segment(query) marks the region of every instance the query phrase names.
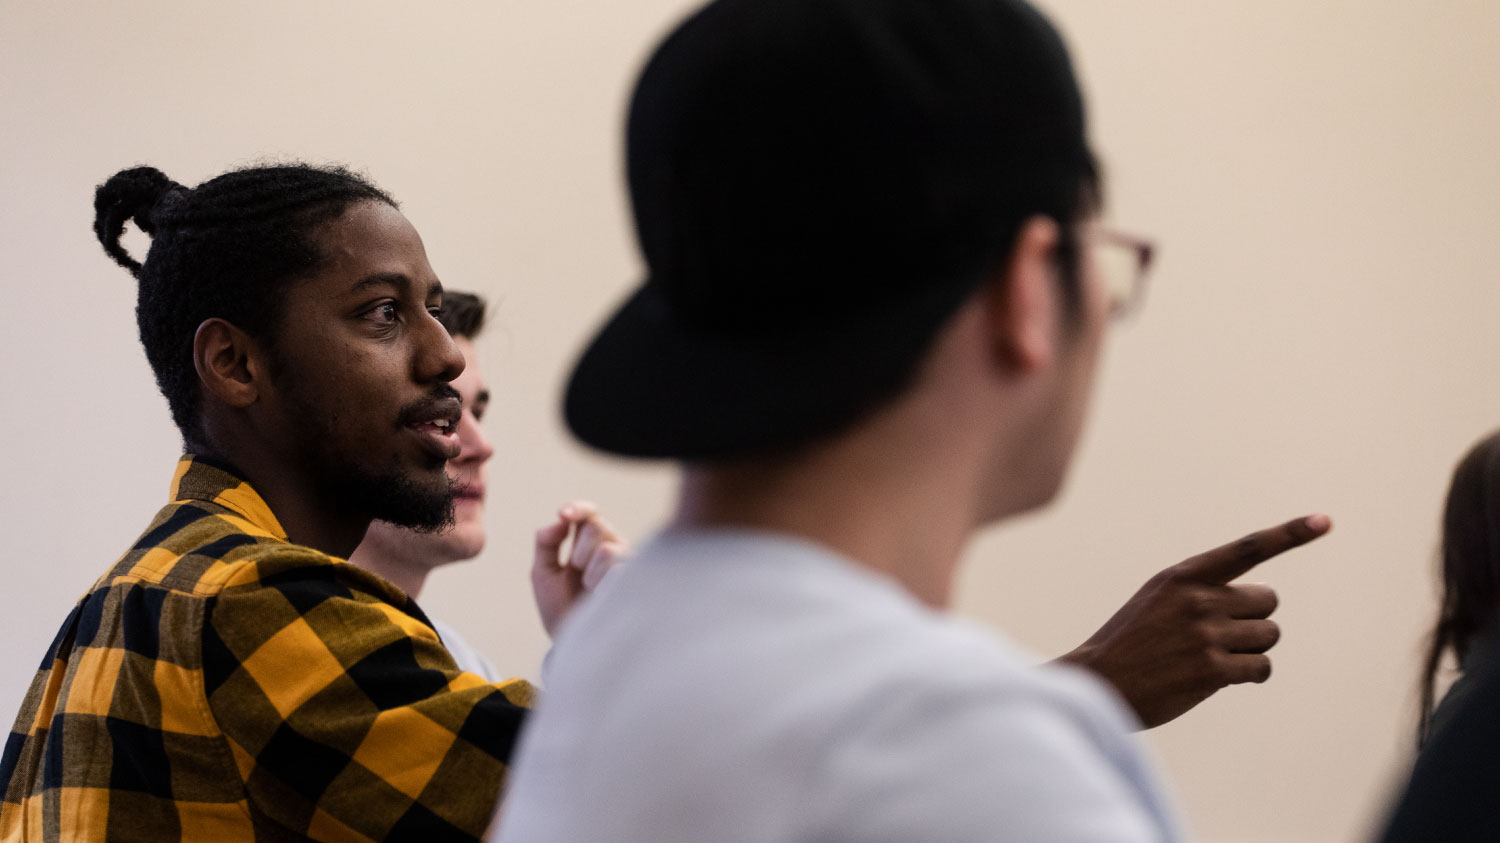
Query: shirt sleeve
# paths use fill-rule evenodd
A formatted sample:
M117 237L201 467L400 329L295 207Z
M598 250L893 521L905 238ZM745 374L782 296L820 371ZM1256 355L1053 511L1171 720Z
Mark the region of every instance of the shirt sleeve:
M421 612L397 590L357 568L309 550L283 549L273 558L249 565L211 603L204 626L204 680L210 712L225 736L244 783L251 813L315 840L415 839L478 840L493 816L512 749L532 693L522 679L493 684L458 669Z
M829 793L815 783L809 792L818 792L814 838L832 843L937 840L965 843L1021 839L1033 843L1155 843L1177 839L1125 734L1114 734L1106 718L1093 720L1065 702L978 681L967 686L900 689L877 701L831 744L815 782L828 782Z

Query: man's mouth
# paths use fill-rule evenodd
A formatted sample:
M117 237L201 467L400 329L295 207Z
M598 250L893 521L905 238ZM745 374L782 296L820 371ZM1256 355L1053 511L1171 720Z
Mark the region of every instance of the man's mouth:
M422 437L425 447L435 455L447 460L455 459L461 451L457 433L461 412L461 403L455 398L437 398L412 407L402 413L403 426Z
M413 429L421 431L429 431L441 434L447 434L453 431L453 424L446 419L433 419L431 420L419 422L407 425Z
M455 498L458 501L468 501L478 503L484 502L485 491L483 485L476 483L459 485Z

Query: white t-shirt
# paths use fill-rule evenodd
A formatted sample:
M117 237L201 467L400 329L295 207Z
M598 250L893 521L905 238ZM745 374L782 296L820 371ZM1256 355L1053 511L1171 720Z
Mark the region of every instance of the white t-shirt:
M548 689L524 733L501 819L499 840L514 843L776 843L1046 841L1177 841L1172 816L1130 731L1134 721L1109 690L1079 670L1040 668L1006 642L923 607L895 583L799 539L748 531L671 531L661 534L616 572L568 619L550 657Z

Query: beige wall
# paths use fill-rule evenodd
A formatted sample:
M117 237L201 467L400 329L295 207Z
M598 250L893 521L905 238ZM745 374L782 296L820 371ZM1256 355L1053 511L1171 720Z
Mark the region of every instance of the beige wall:
M1050 0L1082 63L1117 223L1159 238L1162 259L1143 315L1117 331L1070 489L1051 511L976 541L962 582L961 609L1050 655L1078 643L1155 568L1262 524L1316 509L1337 517L1335 535L1258 575L1281 588L1285 636L1270 685L1234 689L1150 736L1198 838L1210 841L1360 840L1407 748L1417 643L1432 606L1429 574L1438 506L1449 467L1469 441L1500 421L1496 198L1500 193L1500 5L1482 1ZM556 423L557 383L582 336L639 275L619 183L618 128L630 76L653 37L689 5L685 0L600 3L134 2L0 2L0 258L8 317L0 337L5 407L0 467L8 609L0 613L0 706L14 706L68 605L132 539L162 500L178 445L134 336L132 281L105 258L89 234L91 187L120 167L146 161L189 184L261 155L289 155L361 166L401 199L447 284L486 292L498 307L482 356L496 392L492 543L481 560L437 577L426 605L466 630L506 670L533 675L545 645L524 587L530 529L567 495L588 494L637 536L660 518L671 490L666 470L614 464L580 453Z

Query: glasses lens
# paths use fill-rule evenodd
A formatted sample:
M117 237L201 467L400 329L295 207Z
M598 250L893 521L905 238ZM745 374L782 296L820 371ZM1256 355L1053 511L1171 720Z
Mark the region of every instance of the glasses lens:
M1140 270L1138 253L1134 247L1117 241L1103 240L1096 251L1097 264L1112 310L1123 313L1132 304Z

